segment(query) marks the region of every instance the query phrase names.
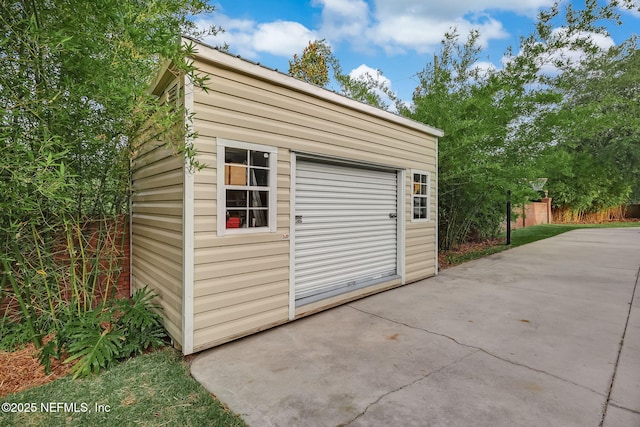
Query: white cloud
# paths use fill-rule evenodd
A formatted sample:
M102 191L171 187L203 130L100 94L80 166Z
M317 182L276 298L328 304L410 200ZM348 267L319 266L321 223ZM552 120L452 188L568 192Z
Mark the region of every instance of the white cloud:
M360 66L354 69L349 73L349 77L356 79L367 79L367 76L375 81L388 87L391 87L391 81L377 70L370 67L365 64L361 64Z
M557 67L553 64L558 61L563 61L569 66L574 66L579 64L582 60L586 59L587 54L582 48L571 49L570 46L553 51L542 67L542 72L552 74L558 72ZM563 39L573 42L580 40L588 40L603 52L616 45L611 37L600 34L587 32L580 32L567 37L567 28L557 28L552 31L552 38Z
M427 16L429 15L439 19L446 19L450 20L468 14L496 10L506 11L529 15L533 15L541 7L547 7L553 4L555 0L521 0L517 1L511 0L450 0L437 2L418 0L375 0L376 8L380 17L383 14L393 14L402 11L415 15Z
M620 9L636 17L640 18L640 1L636 0L627 0L621 4L620 5Z
M295 53L299 53L307 46L309 42L318 38L316 34L302 25L296 22L286 21L278 21L269 23L259 24L253 34L253 47L258 51L286 57L292 57Z
M478 70L479 74L482 76L489 74L489 73L497 70L497 69L496 65L490 62L486 61L479 61L474 64L473 64L471 68L474 69Z
M363 0L313 0L311 5L322 8L321 14L322 18L321 24L318 30L322 37L335 43L346 40L351 44L361 50L366 50L368 42L364 36L370 24L370 13L368 4Z
M209 43L216 44L229 43L232 52L254 59L262 52L289 58L295 53L300 53L310 40L325 39L331 44L343 42L348 43L356 50L367 51L382 49L391 54L413 51L423 54L437 50L445 33L456 27L463 40L472 29L480 30L479 45L484 48L493 40L503 39L509 36L504 26L494 15L498 11L515 13L532 17L541 7L549 7L555 0L448 0L440 2L420 0L311 0L312 5L321 9L321 21L317 28L310 29L297 22L285 21L259 22L246 19L231 19L220 12L200 22L203 27L209 20L225 29L225 33L208 39Z
M319 32L322 36L332 41L346 40L354 47L361 50L369 50L375 47L382 48L390 54L414 50L420 53L430 52L436 49L446 32L455 27L464 38L472 29L480 30L479 44L484 47L492 40L505 38L508 36L502 24L488 13L492 11L507 11L533 16L539 8L553 4L554 0L473 0L451 0L440 2L417 0L373 0L368 3L363 0L313 0L312 5L322 8L322 22Z
M582 32L575 36L574 39L581 38L589 38L596 46L602 50L607 50L614 46L615 46L615 42L610 36L597 33L590 33Z
M556 74L560 71L555 64L559 61L566 63L570 67L576 66L587 57L587 53L582 49L572 49L568 47L559 49L553 52L541 68L541 73L552 75ZM581 32L570 37L570 40L575 41L579 39L588 40L595 46L604 52L616 44L611 37L595 33ZM565 28L558 28L553 30L552 34L556 37L564 37L566 30Z
M315 6L319 6L323 8L323 14L327 14L329 16L336 16L358 18L366 17L368 10L368 6L366 2L362 0L313 0L312 3Z
M431 52L437 48L446 33L455 28L464 39L471 30L476 29L480 30L480 37L478 41L481 46L486 47L490 40L506 38L508 36L501 23L493 19L486 19L481 22L474 22L461 18L455 18L451 20L439 20L431 17L407 14L385 19L369 30L370 38L383 47L389 53L400 52L411 49L420 53Z
M296 22L280 21L258 23L252 20L231 19L220 12L200 22L203 27L211 21L225 29L224 33L206 40L214 44L229 43L232 51L254 59L261 51L288 57L299 52L312 40L324 38L333 43L346 41L358 50L385 49L389 54L413 50L422 53L435 50L446 32L455 27L463 37L473 29L480 29L480 44L485 47L490 40L508 37L502 23L487 14L485 10L509 10L528 14L541 6L550 4L553 0L524 0L517 2L510 0L477 0L473 2L458 0L442 2L426 2L422 0L375 0L372 4L363 0L312 0L312 5L321 8L321 23L317 29L309 29Z
M204 16L196 22L199 28L205 28L213 24L223 28L224 32L214 36L205 37L206 42L212 45L222 45L226 43L230 46L233 52L244 57L253 58L257 57L257 52L253 45L253 34L257 25L255 21L244 19L233 19L220 13L215 13L214 15Z
M391 90L392 84L391 80L386 77L379 71L370 67L365 64L362 64L349 73L349 77L355 80L367 81L371 80L378 83L381 87L385 87ZM383 102L389 106L389 111L393 112L397 112L394 102L390 98L384 91L378 88L376 88L372 91L377 94Z
M307 46L310 41L318 39L318 34L297 22L287 21L277 21L265 23L260 23L250 20L233 19L219 13L197 21L198 27L203 28L211 24L210 20L224 29L224 33L206 38L205 41L214 45L228 44L232 52L248 58L257 58L261 52L290 58L296 53L300 53Z

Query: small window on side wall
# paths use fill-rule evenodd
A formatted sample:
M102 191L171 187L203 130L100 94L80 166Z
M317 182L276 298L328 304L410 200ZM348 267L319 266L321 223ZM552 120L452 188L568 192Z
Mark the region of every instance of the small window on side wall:
M218 184L217 195L218 235L250 233L255 232L276 232L277 168L277 148L238 141L217 139L217 152Z
M413 170L411 171L412 177L412 191L411 195L412 211L412 222L425 222L430 220L430 173L425 171Z

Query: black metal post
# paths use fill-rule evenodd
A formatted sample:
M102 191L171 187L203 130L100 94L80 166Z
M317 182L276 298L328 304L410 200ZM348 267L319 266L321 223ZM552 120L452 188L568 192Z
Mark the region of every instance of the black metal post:
M511 244L511 191L507 189L506 220L506 244L509 245Z

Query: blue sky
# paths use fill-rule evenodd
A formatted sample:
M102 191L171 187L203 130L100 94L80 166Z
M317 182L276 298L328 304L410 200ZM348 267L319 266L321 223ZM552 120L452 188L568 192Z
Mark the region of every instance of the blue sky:
M393 90L404 100L410 100L411 94L417 83L415 76L433 57L445 32L455 26L465 36L471 28L479 28L484 49L481 61L499 66L506 48L511 45L517 53L519 37L530 34L538 9L552 5L553 0L279 0L272 1L255 0L211 0L218 10L212 15L199 17L201 25L214 24L223 27L227 31L216 38L204 39L211 44L229 43L230 52L272 68L286 72L293 53L301 53L310 40L326 38L340 62L344 72L352 72L354 76L366 71L381 70ZM622 11L624 25L610 28L612 38L599 40L603 47L619 43L640 30L640 1L636 0L635 9ZM567 0L579 7L585 1Z

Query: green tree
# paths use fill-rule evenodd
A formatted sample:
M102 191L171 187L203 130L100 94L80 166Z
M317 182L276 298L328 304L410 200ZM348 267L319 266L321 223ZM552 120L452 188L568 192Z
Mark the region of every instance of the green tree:
M381 71L377 70L378 76L365 75L359 78L353 78L343 73L339 61L335 56L325 39L310 42L301 55L294 54L293 60L289 60L289 75L304 81L326 88L330 86L332 79L339 87L339 91L344 95L355 100L386 110L388 106L384 101L382 95L387 95L392 101L396 101L396 96L387 85L381 82Z
M367 73L358 77L354 78L347 75L341 75L336 78L340 84L342 94L350 98L381 109L388 110L390 106L385 102L384 97L388 98L391 102L395 103L399 101L396 95L382 77L383 77L382 71L376 70L376 76Z
M301 80L318 86L325 87L329 84L330 80L329 73L329 65L331 53L330 49L324 40L310 41L307 47L305 47L301 55L294 54L293 60L289 60L289 75Z
M605 52L589 57L569 73L563 73L555 79L554 84L558 91L563 94L563 101L557 107L551 117L553 121L547 128L555 143L547 149L541 160L541 168L550 179L549 186L556 206L568 209L576 215L615 208L629 201L630 196L639 197L640 169L640 71L640 55L636 38L631 38L624 43Z
M91 309L100 299L97 293L98 276L107 269L114 268L119 242L104 241L103 226L127 211L130 140L143 130L169 135L168 129L184 128L184 113L163 108L147 92L151 79L164 61L171 58L177 63L176 74L189 74L199 86L207 84L184 59L192 50L193 46L180 46L180 33L198 37L220 29L198 30L192 17L201 12L213 12L213 7L203 0L170 0L155 2L136 0L69 1L53 0L13 0L0 3L0 141L0 296L18 300L26 324L36 345L40 345L42 336L52 329L60 328L62 312L81 314ZM97 248L89 244L86 223L87 219L100 220ZM174 143L177 154L192 153L191 149L167 137L166 142ZM0 329L7 320L3 317Z
M3 1L0 10L3 38L0 44L0 119L7 128L3 138L4 146L21 147L33 153L40 152L40 145L46 141L55 141L55 152L66 152L65 161L77 213L97 213L109 208L121 210L126 201L126 188L122 187L122 177L126 178L127 156L120 156L126 146L126 133L132 123L130 114L139 110L135 105L145 101L144 96L150 78L158 67L160 58L177 58L184 53L176 36L182 33L200 33L190 18L193 12L214 10L206 2L198 0L173 0L160 3L155 2L111 0L98 2L60 1L35 1Z
M475 66L481 51L477 42L480 33L473 31L464 44L459 43L459 36L455 32L446 35L437 59L418 75L421 84L414 93L412 109L400 110L409 117L445 130L445 136L439 139L438 160L439 240L441 248L447 249L466 240L492 237L498 232L503 219L507 190L514 192L514 200L524 200L529 190L526 183L532 176L532 160L538 145L521 137L528 122L517 120L534 109L540 92L533 91L527 93L523 86L526 80L521 73L527 68L519 61L509 65L510 71L482 70Z
M465 43L460 43L456 31L446 35L437 59L417 75L421 83L415 91L412 108L398 108L405 115L445 130L445 136L439 140L439 240L441 248L445 249L469 239L489 237L496 234L504 217L505 191L512 190L516 201L526 201L531 192L529 182L541 174L535 163L544 149L556 141L550 129L560 126L557 108L568 100L566 88L579 83L566 78L576 67L576 63L567 52L576 53L592 58L602 53L589 34L606 33L601 24L604 20L616 20L620 17L615 13L616 2L601 5L595 0L587 0L584 9L574 9L571 4L561 8L559 3L539 13L534 33L521 40L518 53L506 52L503 69L480 70L475 65L481 54L477 32L472 32ZM551 67L555 72L544 72Z

